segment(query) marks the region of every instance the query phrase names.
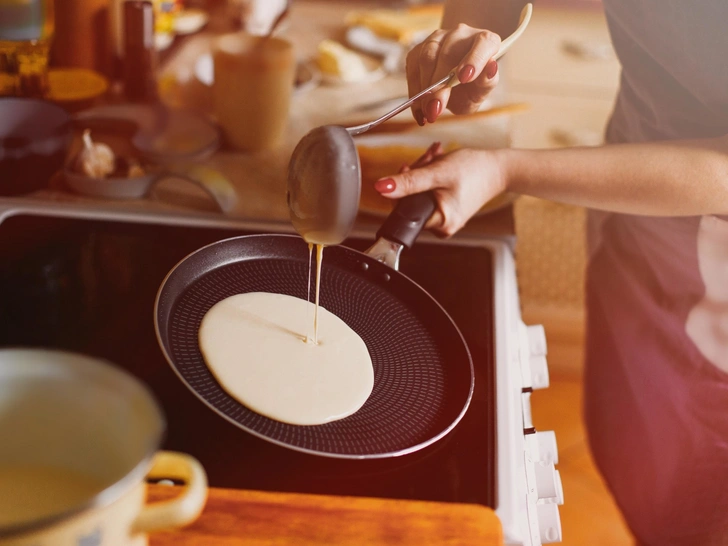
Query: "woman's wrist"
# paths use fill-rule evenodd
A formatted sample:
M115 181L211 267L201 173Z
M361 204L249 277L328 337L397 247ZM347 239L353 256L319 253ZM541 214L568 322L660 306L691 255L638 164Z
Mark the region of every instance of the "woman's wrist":
M516 174L517 160L513 149L503 148L503 149L488 150L489 160L494 166L495 173L494 182L499 193L506 192L513 192L520 193L518 186Z

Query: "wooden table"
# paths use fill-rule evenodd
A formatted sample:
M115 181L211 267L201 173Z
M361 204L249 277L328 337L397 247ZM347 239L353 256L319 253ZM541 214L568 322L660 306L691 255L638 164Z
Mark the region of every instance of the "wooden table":
M276 493L210 488L206 509L197 521L183 529L153 533L150 538L150 546L223 546L246 545L271 546L282 545L395 546L454 546L458 545L501 546L503 542L500 522L493 511L483 506L470 504L454 504L285 493ZM176 496L178 487L149 485L149 501L165 500Z

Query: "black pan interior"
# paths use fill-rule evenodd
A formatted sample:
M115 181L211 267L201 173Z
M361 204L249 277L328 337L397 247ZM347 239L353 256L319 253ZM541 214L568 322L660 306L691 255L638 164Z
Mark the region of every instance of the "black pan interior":
M220 300L236 294L255 291L272 292L307 298L308 246L298 237L283 235L261 235L228 239L203 248L189 256L173 270L160 288L156 312L159 340L170 363L188 387L217 412L247 431L284 446L315 454L347 458L374 458L405 454L430 444L451 430L467 409L473 389L473 367L467 347L458 329L438 303L407 277L359 252L341 246L325 248L321 285L320 304L341 318L360 335L368 347L374 367L374 387L371 396L359 411L344 419L319 426L295 426L269 419L246 408L224 391L207 368L198 347L198 331L201 320L209 308Z

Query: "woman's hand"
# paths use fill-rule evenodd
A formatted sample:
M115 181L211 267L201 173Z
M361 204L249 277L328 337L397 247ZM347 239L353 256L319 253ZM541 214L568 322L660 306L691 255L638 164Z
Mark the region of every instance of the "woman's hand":
M422 98L412 106L413 116L419 125L424 125L425 121L433 123L446 107L456 114L463 114L475 112L498 82L498 66L496 61L491 59L498 52L500 45L500 37L492 32L471 27L460 23L456 28L449 30L437 30L408 53L406 61L406 72L409 94L412 96L444 77L454 69L461 84L453 88L445 88Z
M443 155L444 151L440 142L435 142L428 147L428 149L421 156L409 165L405 164L400 168L399 173L404 173L416 168L420 168L429 164L437 158Z
M374 186L383 196L396 199L412 194L427 191L433 191L437 204L437 209L426 226L438 234L445 237L453 236L486 203L506 189L506 180L499 162L498 151L462 149L444 154L431 147L425 155L410 166L402 169L399 174L377 181Z

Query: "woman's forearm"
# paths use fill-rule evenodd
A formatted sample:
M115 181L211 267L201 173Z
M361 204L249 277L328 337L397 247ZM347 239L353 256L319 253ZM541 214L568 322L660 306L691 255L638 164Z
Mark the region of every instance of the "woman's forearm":
M680 216L710 214L728 214L728 137L715 139L608 145L600 147L547 150L527 150L509 149L496 152L507 190L546 199L592 208L634 214L668 216Z

